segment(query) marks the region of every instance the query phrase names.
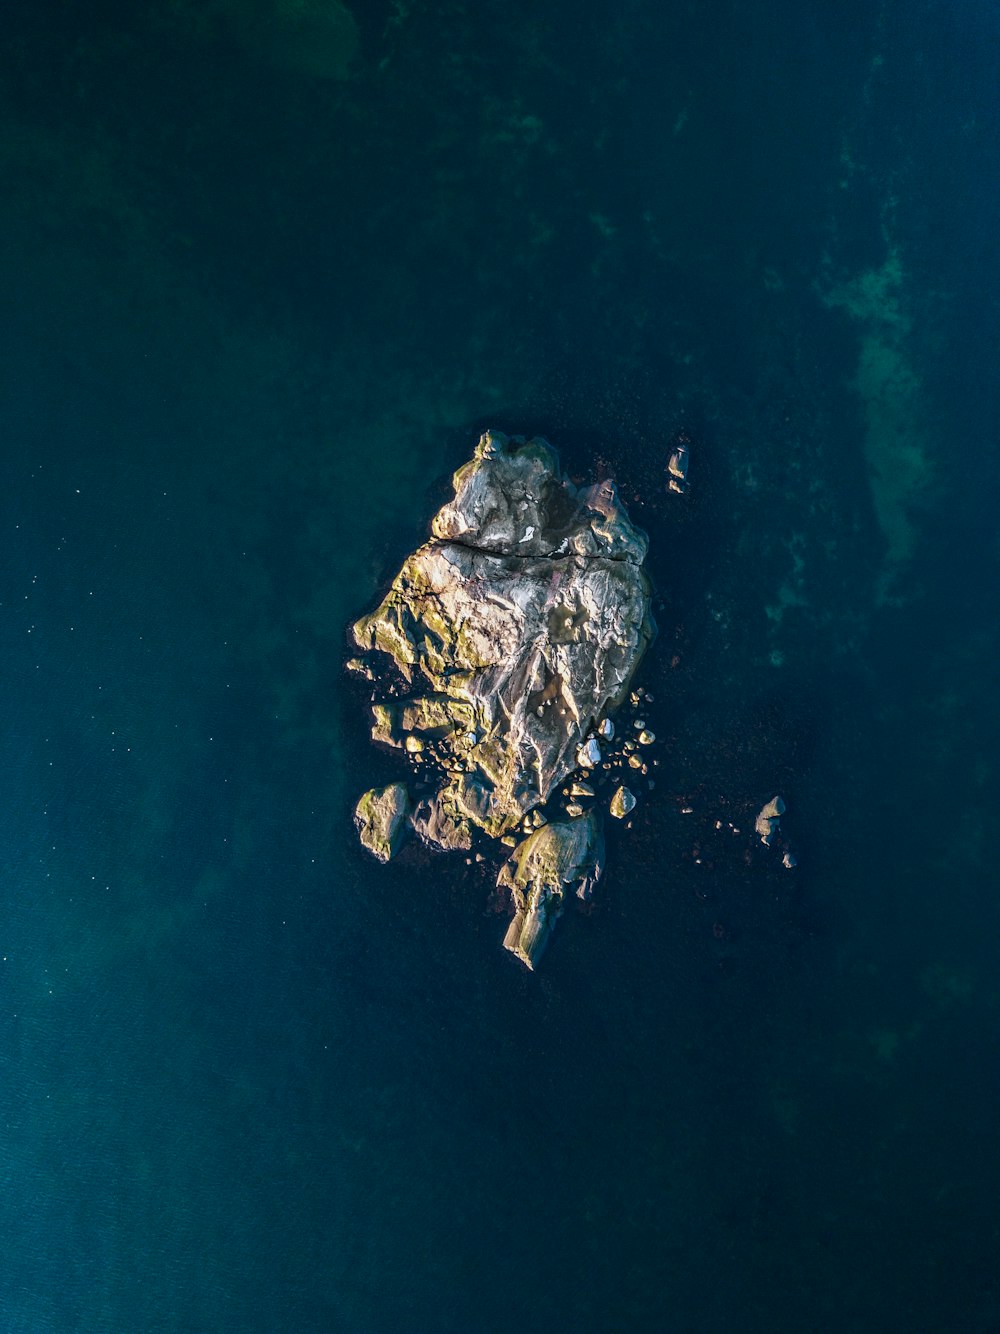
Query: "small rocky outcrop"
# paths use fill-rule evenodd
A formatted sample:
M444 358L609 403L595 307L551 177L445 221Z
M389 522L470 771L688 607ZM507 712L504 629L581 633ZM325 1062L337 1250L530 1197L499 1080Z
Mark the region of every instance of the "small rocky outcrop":
M355 821L361 843L380 860L386 862L393 856L409 832L410 799L405 784L398 782L381 789L371 789L360 798L355 809Z
M445 849L470 849L475 832L506 841L573 771L602 763L602 741L615 735L609 716L626 698L635 669L655 632L650 610L650 589L643 567L648 538L629 519L610 480L580 491L561 475L555 451L542 439L526 441L493 431L483 434L472 459L454 475L454 497L433 518L431 539L405 560L382 604L352 628L361 657L351 661L351 669L380 681L374 655L387 655L406 684L405 696L374 701L372 739L402 749L431 790L418 804L411 823L426 844ZM531 921L535 932L550 915L539 907ZM515 950L526 961L538 951Z
M785 813L786 807L783 799L779 796L774 796L761 810L756 817L755 830L761 841L765 846L770 846L780 829L780 817Z
M515 911L503 944L531 969L535 967L548 941L552 927L563 911L567 895L575 894L583 902L588 902L603 868L604 846L602 831L595 812L564 822L547 824L536 830L518 846L501 869L497 884L511 891Z
M637 803L635 795L625 786L619 786L613 795L610 804L609 811L614 818L623 819L634 809Z

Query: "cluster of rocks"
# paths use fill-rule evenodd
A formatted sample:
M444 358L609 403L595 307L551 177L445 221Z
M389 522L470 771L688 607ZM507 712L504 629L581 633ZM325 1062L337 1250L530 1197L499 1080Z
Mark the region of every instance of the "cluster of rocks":
M668 478L667 491L679 494L684 494L688 488L689 446L682 440L673 449L670 455L667 466Z
M630 727L623 727L619 735L608 717L578 750L579 777L561 791L562 798L569 798L564 811L573 818L587 813L590 802L607 807L610 816L625 821L637 805L637 793L633 788L649 791L655 786L651 771L660 764L650 751L657 739L644 717L638 716L653 700L653 696L642 689L631 691L628 701L634 715Z
M497 882L511 894L514 916L505 944L528 965L534 966L568 895L589 899L603 864L603 834L591 779L599 775L606 786L616 769L635 771L634 780L649 776L647 750L656 738L641 719L625 742L613 749L613 713L624 703L637 665L654 634L648 581L643 569L647 537L631 523L610 480L580 491L561 475L555 453L546 442L486 432L471 460L453 476L455 496L434 516L431 539L406 559L381 605L352 628L361 656L347 664L383 689L372 703L373 739L403 752L418 783L416 803L402 782L364 794L354 813L362 843L386 861L411 829L430 847L471 850L474 837L485 836L513 848ZM547 818L540 809L577 770L563 818ZM608 808L622 819L635 805L634 794L619 782ZM372 664L378 653L390 659L402 683L401 692Z

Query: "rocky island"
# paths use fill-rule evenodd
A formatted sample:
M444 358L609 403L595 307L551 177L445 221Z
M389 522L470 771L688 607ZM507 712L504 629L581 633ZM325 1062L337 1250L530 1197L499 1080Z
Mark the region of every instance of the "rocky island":
M575 770L593 770L602 763L602 748L615 733L610 717L623 701L640 658L655 633L644 566L648 538L631 523L610 480L580 491L562 476L556 454L548 443L486 431L471 460L454 474L454 497L433 518L431 539L405 560L381 605L352 628L361 657L348 664L383 687L373 703L373 740L402 749L427 793L413 807L402 783L364 794L355 814L361 840L379 859L388 860L410 827L427 845L468 851L480 835L514 848L497 881L511 893L514 917L504 943L531 968L536 962L568 894L587 900L603 866L603 835L599 814L576 803L565 809L571 819L549 822L541 809ZM595 795L588 783L574 784L580 796ZM392 660L380 673L375 654Z

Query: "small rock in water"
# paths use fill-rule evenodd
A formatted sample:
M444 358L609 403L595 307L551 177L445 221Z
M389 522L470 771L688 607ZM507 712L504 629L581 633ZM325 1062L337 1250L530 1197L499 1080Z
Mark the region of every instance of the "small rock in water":
M569 790L569 795L575 798L582 797L592 797L596 794L594 790L587 782L574 782Z
M797 866L797 859L791 851L786 850L783 856L782 863L785 868L792 869Z
M764 806L756 817L755 826L755 831L764 845L769 847L780 828L780 817L786 810L785 804L780 796L776 796Z
M567 815L571 818L578 818L584 814L584 808L577 803L568 803L565 809Z
M689 451L687 445L680 444L672 451L668 464L668 471L669 475L668 490L682 495L687 489L687 476L689 464Z
M632 792L625 786L620 786L614 794L611 800L609 810L611 815L616 818L622 819L634 809L637 803L636 798Z
M408 753L413 754L420 754L424 749L424 743L422 739L413 735L408 735L405 740L405 748Z
M599 744L596 738L592 737L578 750L577 759L580 766L586 768L592 768L601 763L602 756Z
M410 799L403 783L395 783L381 789L373 789L363 795L357 804L354 817L360 840L365 847L381 861L386 862L393 856L409 831Z
M647 746L653 744L655 741L655 733L645 729L640 732L638 739L640 745Z
M599 725L597 730L604 739L609 741L613 739L615 732L614 724L610 718L605 718Z

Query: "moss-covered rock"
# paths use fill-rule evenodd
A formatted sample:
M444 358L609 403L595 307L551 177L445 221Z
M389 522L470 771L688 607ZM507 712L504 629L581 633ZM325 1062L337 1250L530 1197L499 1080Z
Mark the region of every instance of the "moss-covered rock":
M361 843L380 860L386 862L394 855L405 838L409 829L410 801L408 792L404 784L398 782L381 789L371 789L360 798L355 810L355 819Z

